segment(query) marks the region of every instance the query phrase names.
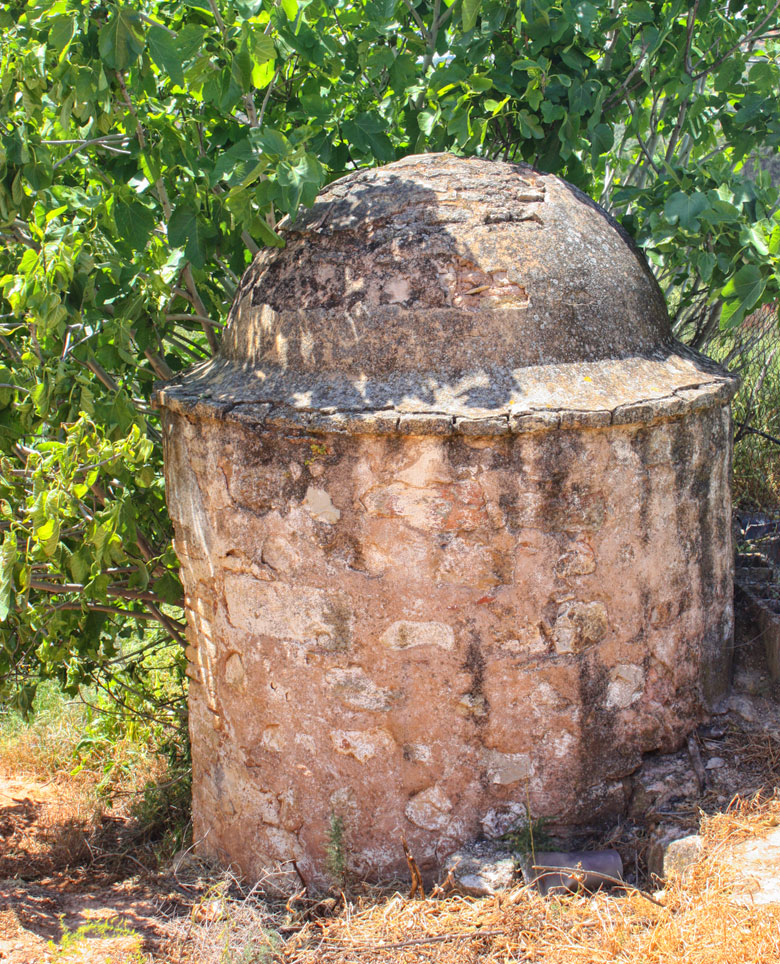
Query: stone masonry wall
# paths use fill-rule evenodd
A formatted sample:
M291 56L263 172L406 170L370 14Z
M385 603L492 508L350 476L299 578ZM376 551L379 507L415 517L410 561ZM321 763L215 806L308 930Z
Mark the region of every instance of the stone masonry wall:
M566 822L588 822L623 808L626 778L645 751L678 745L726 683L732 629L728 406L720 405L656 423L497 437L309 434L164 413L167 483L188 607L195 836L199 848L257 879L275 872L281 888L297 886L292 859L308 884L328 883L326 853L331 818L343 819L350 867L358 875L384 879L403 868L402 833L423 869L433 872L447 854L481 833L499 833L526 811Z

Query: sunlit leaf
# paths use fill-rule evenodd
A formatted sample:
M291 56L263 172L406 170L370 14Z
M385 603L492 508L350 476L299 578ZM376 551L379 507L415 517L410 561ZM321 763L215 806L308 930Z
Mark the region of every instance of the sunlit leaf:
M144 48L145 43L139 15L124 5L112 7L108 22L100 29L98 44L101 57L108 67L118 70L124 70L134 63Z

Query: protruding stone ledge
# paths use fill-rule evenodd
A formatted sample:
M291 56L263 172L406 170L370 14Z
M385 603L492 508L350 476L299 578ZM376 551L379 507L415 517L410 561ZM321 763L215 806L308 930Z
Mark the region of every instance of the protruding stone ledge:
M363 435L386 435L495 437L557 430L601 429L611 426L652 423L682 417L692 412L728 403L736 392L738 379L720 379L676 390L670 395L618 405L612 409L520 409L514 404L508 411L487 415L468 416L435 411L401 412L392 409L357 411L332 411L297 409L290 406L274 406L270 404L196 397L176 388L160 388L154 398L155 405L197 420L205 418L240 423L247 427L311 433Z

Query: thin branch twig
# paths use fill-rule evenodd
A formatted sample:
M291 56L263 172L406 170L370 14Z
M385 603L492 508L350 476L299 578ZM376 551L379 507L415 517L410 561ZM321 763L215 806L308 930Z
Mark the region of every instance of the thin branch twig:
M693 76L692 80L697 80L714 70L730 57L733 53L758 36L780 6L780 0L776 1L767 15L758 25L716 60L698 73ZM701 62L696 66L700 66Z

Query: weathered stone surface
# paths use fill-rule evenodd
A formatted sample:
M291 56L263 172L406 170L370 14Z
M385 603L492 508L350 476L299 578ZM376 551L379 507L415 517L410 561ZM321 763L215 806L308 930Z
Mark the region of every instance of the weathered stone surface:
M192 692L195 824L205 852L231 854L249 874L261 874L275 849L261 831L250 851L220 801L203 787L217 786L221 761L231 745L245 752L244 785L291 799L284 807L303 852L299 866L307 878L324 882L331 795L348 786L361 787L344 813L354 866L373 876L392 875L405 867L398 834L403 829L419 862L432 873L445 854L486 831L482 821L530 802L534 814L574 822L621 805L619 777L632 771L642 751L672 747L701 714L702 641L723 632L730 605L728 492L708 485L700 511L690 509L705 472L727 481L728 419L721 409L704 410L689 420L600 428L576 443L569 434L529 433L472 445L430 436L268 436L220 421L194 422L167 413L200 493L200 513L181 550L198 678ZM266 494L240 491L259 508L226 527L222 490L211 484L211 471L227 450L245 469L263 459ZM342 515L333 525L313 520L303 505L310 485L332 493ZM583 506L595 497L597 479L601 526L577 528L590 519ZM437 807L423 792L436 786L452 809ZM545 528L545 504L552 518L575 529ZM665 451L669 461L649 470L646 463Z
M606 634L608 626L606 606L601 602L597 601L588 602L577 601L563 603L559 608L553 630L556 651L561 654L578 652L584 648L600 641Z
M661 296L641 257L602 212L559 180L520 167L439 156L411 159L335 183L286 235L286 249L262 252L242 282L220 356L161 392L168 492L187 605L195 836L202 850L282 888L300 886L290 859L312 885L328 884L327 853L333 818L344 821L347 862L355 874L379 879L404 871L403 834L425 874L439 871L445 857L481 834L499 835L532 814L572 823L592 820L625 806L626 782L644 752L675 747L722 691L728 674L731 625L730 418L726 403L734 383L719 368L673 344Z
M703 850L703 842L700 835L690 835L685 837L671 841L664 848L661 876L668 881L672 876L682 877L701 857Z
M773 681L780 682L780 616L776 600L761 597L756 585L760 578L755 569L744 569L744 574L738 577L739 591L762 639L766 655L769 672ZM768 569L766 579L773 571Z
M493 750L486 750L483 754L483 759L487 779L494 784L503 785L515 784L519 781L527 779L531 773L531 760L529 754L503 753Z
M225 576L225 600L228 620L239 630L281 639L292 639L304 644L323 643L334 648L347 649L349 645L351 616L349 602L343 594L309 587L287 585L277 582L259 582L249 574L231 575Z
M725 402L737 384L715 365L672 341L664 300L641 254L612 219L571 185L523 166L439 154L405 158L384 168L352 174L330 185L296 223L280 225L287 247L261 251L242 281L219 357L161 392L165 406L201 418L210 404L215 416L285 429L296 426L332 432L491 436L553 428L582 429L676 417L687 410ZM497 207L507 215L495 221Z
M780 829L776 829L763 837L749 839L730 848L724 856L728 863L737 873L737 879L732 891L732 898L735 902L749 906L754 905L767 905L780 907Z
M237 688L243 688L246 679L243 667L243 663L239 653L233 653L226 659L224 674L225 680L228 684Z
M450 820L449 814L451 813L453 806L450 800L445 796L440 787L434 786L422 791L410 798L405 810L406 816L411 823L420 828L431 831L440 831L445 829Z
M446 860L444 867L446 877L458 892L477 897L490 896L512 888L518 881L518 870L515 856L508 851L488 844L479 844L457 851Z
M330 670L326 676L326 680L330 687L332 692L343 703L352 708L370 710L389 710L395 698L395 694L389 690L376 685L360 667L350 667L345 669L338 668Z
M623 709L628 707L641 698L644 684L644 671L641 666L621 662L610 671L610 681L607 689L606 700L607 706Z
M661 880L665 879L665 861L667 852L678 840L687 839L688 835L676 825L668 825L662 824L657 826L651 836L646 854L646 858L648 873Z
M381 729L369 730L371 731L356 730L352 731L336 730L331 733L331 739L336 752L351 756L361 763L396 749L396 744L388 732Z
M529 821L527 808L522 803L514 802L503 808L488 810L481 820L481 830L484 837L491 841L499 838L510 831L519 831L528 827Z
M381 642L392 649L401 650L412 647L425 646L436 646L446 650L451 650L455 644L455 639L452 627L443 623L431 622L416 622L408 620L397 620L380 637Z
M323 489L309 485L302 505L314 520L332 525L339 521L341 514L340 510L334 506L330 494Z

